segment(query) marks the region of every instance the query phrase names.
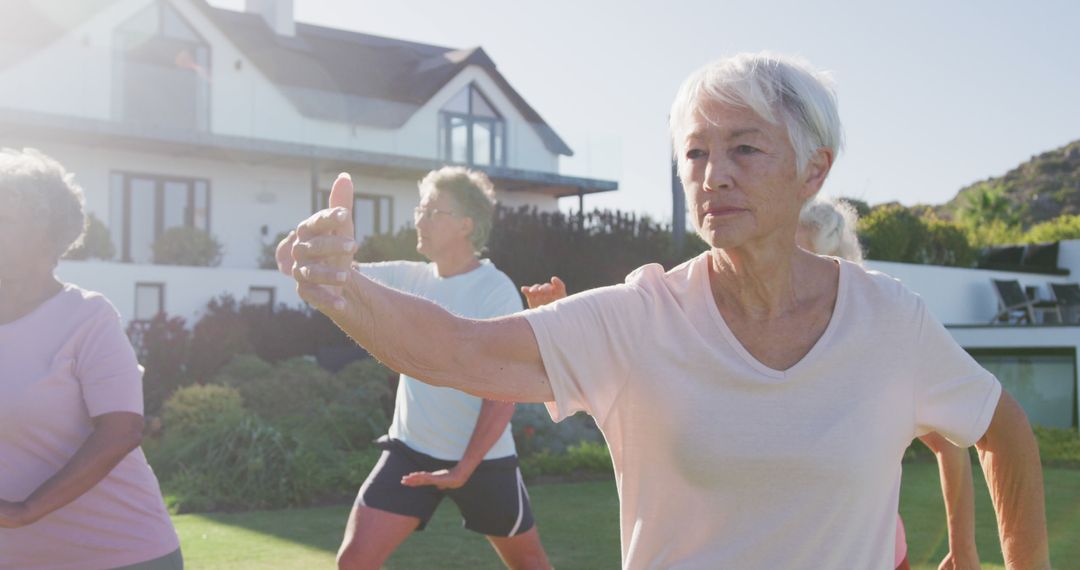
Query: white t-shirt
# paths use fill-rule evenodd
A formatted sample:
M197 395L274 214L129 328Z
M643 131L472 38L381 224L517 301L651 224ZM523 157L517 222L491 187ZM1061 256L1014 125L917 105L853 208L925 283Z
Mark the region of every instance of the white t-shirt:
M961 446L973 445L987 429L1000 394L1000 383L964 352L927 310L921 299L890 277L841 261L836 308L822 337L802 360L784 372L760 364L737 340L720 315L710 292L707 253L666 272L658 265L646 265L628 276L625 284L593 290L526 313L536 337L556 400L547 406L556 422L582 409L596 418L612 453L620 502L622 558L625 568L783 568L892 569L902 453L914 437L934 430Z
M434 263L400 261L359 265L361 273L392 288L424 298L459 316L477 319L493 318L521 311L523 307L518 291L510 279L485 258L479 267L469 272L445 278L439 276ZM439 459L457 461L463 456L476 424L483 399L450 388L434 387L402 374L398 385L395 410L389 434L415 450ZM491 459L509 456L516 453L509 423L504 432L483 459Z

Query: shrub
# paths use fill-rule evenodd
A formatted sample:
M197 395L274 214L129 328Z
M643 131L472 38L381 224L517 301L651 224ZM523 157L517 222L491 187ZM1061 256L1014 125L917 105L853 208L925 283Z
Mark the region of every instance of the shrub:
M964 228L956 223L939 219L935 217L930 217L925 220L926 230L926 241L924 245L923 258L928 264L961 267L974 267L977 256L977 250L969 243L968 235Z
M247 325L240 316L238 303L231 295L225 294L209 302L202 316L193 328L186 368L189 376L196 381L202 383L206 382L236 355L252 352Z
M195 385L178 389L166 401L163 407L162 420L166 433L187 435L195 433L223 418L244 416L243 400L240 393L233 388L216 385Z
M260 269L270 269L277 270L276 253L277 245L288 236L289 232L285 231L277 233L270 242L264 243L261 249L259 258L257 260L257 264Z
M341 397L344 391L339 383L328 373L309 360L302 358L291 359L273 366L248 353L236 356L213 377L214 382L237 389L248 409L267 420L273 420L289 415L303 415L316 406L326 405Z
M416 251L417 237L415 228L406 227L393 234L378 234L367 237L356 251L355 259L360 262L375 262L401 260L423 261L425 258Z
M1060 429L1035 426L1034 430L1039 446L1041 460L1044 464L1060 466L1080 467L1080 433L1073 429Z
M200 266L209 267L220 265L223 246L207 232L193 227L183 226L177 226L165 230L155 241L152 245L154 263L166 265Z
M1050 220L1033 226L1024 237L1023 241L1029 243L1037 243L1058 241L1076 239L1080 239L1080 215L1062 215Z
M544 451L522 459L520 464L523 476L530 478L549 476L579 478L587 478L601 476L609 477L613 475L613 467L609 453L605 445L598 442L582 442L569 447L564 453Z
M543 404L518 404L512 422L515 445L520 456L525 457L536 453L549 452L561 454L573 445L585 442L601 442L602 437L593 419L584 413L576 414L558 423L552 422Z
M927 229L922 220L911 211L899 204L889 204L875 209L858 223L859 235L865 246L867 258L884 261L923 263L922 254L927 238Z
M64 259L79 260L93 259L110 260L115 256L116 251L108 229L92 212L87 215L85 233L79 245L71 249L64 255Z
M185 366L191 336L182 317L169 317L163 313L146 322L132 321L127 328L127 333L135 349L138 360L144 368L143 384L144 392L144 407L146 415L155 415L159 412L163 402L178 388L186 383Z

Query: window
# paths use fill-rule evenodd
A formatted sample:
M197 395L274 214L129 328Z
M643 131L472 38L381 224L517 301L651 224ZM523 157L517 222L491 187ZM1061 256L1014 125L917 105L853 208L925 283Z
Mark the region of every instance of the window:
M245 301L247 304L252 305L266 306L272 310L275 300L275 290L273 287L257 286L251 286Z
M506 125L504 120L487 98L474 84L470 84L447 103L440 112L440 129L439 133L442 158L448 162L479 166L505 166Z
M359 244L368 237L379 234L389 233L393 231L393 199L389 196L365 194L358 194L354 196L353 217L355 238ZM329 203L329 190L320 190L314 195L313 212L327 208Z
M1076 408L1077 396L1075 355L1073 349L974 349L969 351L979 364L995 375L1004 387L1023 406L1032 424L1057 428L1073 428L1077 426Z
M152 4L116 29L114 40L115 50L113 96L114 116L121 120L135 123L184 129L207 130L209 125L210 47L201 37L168 2L160 1Z
M164 293L165 285L162 283L136 283L135 288L135 298L134 321L148 321L164 311Z
M209 184L208 180L125 173L113 173L111 178L110 199L110 225L113 242L119 245L122 262L149 263L153 260L152 243L168 228L182 226L209 231L210 224L209 193Z

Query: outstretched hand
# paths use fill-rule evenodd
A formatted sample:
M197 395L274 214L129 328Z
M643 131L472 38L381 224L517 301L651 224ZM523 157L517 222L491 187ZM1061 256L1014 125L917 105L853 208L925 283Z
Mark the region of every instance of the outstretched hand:
M414 472L407 475L402 478L401 483L406 486L412 487L429 486L434 486L441 490L461 488L468 481L471 473L462 473L456 469L443 469L432 472Z
M279 244L276 253L276 259L280 270L289 274L297 280L297 291L301 298L323 312L343 309L345 304L342 289L351 271L353 255L356 249L352 217L353 185L349 174L341 173L335 181L330 194L329 207L314 214L304 221Z
M563 281L558 276L553 276L549 283L535 284L531 286L521 286L521 292L525 296L530 309L536 308L551 303L567 296L566 287Z

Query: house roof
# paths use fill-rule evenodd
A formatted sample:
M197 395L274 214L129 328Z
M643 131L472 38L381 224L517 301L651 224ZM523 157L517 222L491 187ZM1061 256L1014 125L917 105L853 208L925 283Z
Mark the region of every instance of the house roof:
M202 0L191 0L192 4L211 20L282 92L304 116L384 128L400 127L442 88L468 66L473 65L484 71L537 133L551 153L571 156L574 152L509 83L482 48L455 49L306 24L297 22L295 36L282 36L274 32L260 15L217 8ZM5 3L5 17L0 22L0 68L46 45L114 0L89 0L65 4L79 7L61 15L48 9L48 3L26 0Z

